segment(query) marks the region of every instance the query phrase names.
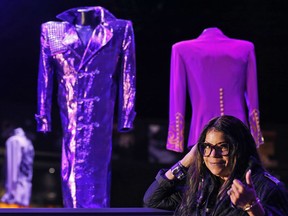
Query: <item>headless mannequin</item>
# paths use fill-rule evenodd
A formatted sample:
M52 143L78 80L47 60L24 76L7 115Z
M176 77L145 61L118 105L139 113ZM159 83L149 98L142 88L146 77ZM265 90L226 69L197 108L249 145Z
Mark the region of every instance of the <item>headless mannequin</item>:
M80 9L76 11L78 12L78 14L75 20L75 24L78 25L85 26L89 26L96 27L100 22L100 17L99 17L95 15L95 11L90 9Z
M100 17L96 16L94 10L84 9L79 9L74 23L76 25L76 29L81 40L84 45L87 45L95 27L101 22Z

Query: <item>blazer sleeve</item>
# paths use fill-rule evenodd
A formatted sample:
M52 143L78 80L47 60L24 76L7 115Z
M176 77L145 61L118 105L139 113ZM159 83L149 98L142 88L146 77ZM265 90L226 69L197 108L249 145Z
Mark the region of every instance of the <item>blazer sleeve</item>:
M37 131L46 132L51 131L51 107L52 99L53 79L53 75L52 58L49 46L48 33L48 27L46 24L42 24L41 29L41 35L40 42L41 40L40 49L40 53L39 64L38 75L37 104L37 113L35 116L37 123Z
M252 43L252 49L251 49L248 57L247 74L247 90L246 99L248 108L249 116L249 124L251 133L257 145L258 146L264 143L264 138L263 138L260 126L260 115L258 101L258 91L257 78L256 61L254 45Z
M136 84L136 67L135 46L133 26L131 21L127 21L125 28L124 34L124 38L122 43L121 64L121 71L119 89L119 95L118 100L119 98L118 109L118 131L122 132L129 131L133 128L133 122L136 115L135 108Z
M183 60L179 52L177 45L172 46L170 69L170 85L169 108L169 121L168 136L166 145L166 149L171 150L177 152L184 152L184 129L185 125L186 91L186 74L185 65Z

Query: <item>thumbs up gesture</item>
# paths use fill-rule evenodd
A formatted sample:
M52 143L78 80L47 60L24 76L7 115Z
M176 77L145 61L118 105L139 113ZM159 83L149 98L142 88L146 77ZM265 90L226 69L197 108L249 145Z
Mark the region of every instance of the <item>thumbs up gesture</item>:
M227 192L233 205L243 209L245 211L251 210L250 209L252 205L253 207L253 203L258 202L258 200L256 192L254 188L251 176L251 170L248 170L245 177L246 179L246 184L242 183L239 179L234 179L230 189Z

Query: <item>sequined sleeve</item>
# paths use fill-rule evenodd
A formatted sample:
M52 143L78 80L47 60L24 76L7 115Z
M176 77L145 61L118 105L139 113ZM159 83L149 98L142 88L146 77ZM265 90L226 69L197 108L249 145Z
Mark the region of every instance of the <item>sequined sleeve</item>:
M133 127L133 122L136 114L135 111L135 107L136 85L136 67L135 48L134 33L133 29L132 22L128 21L125 27L124 37L122 45L121 68L121 72L119 92L119 105L118 128L119 131L130 131Z
M37 131L46 132L51 131L51 110L53 82L53 73L52 62L51 64L52 58L50 52L48 36L48 27L46 24L42 24L41 29L41 37L39 65L38 76L38 90L37 94L38 98L38 105L37 109L38 109L37 113L35 117L37 121Z

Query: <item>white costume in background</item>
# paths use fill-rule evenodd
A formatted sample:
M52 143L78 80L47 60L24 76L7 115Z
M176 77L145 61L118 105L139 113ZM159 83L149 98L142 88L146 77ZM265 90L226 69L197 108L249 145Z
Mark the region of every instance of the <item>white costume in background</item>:
M34 148L32 143L25 135L25 133L22 128L16 128L13 135L7 139L6 144L6 171L5 194L1 197L1 202L12 204L17 204L23 206L29 206L30 202L32 187L33 166L34 154Z

